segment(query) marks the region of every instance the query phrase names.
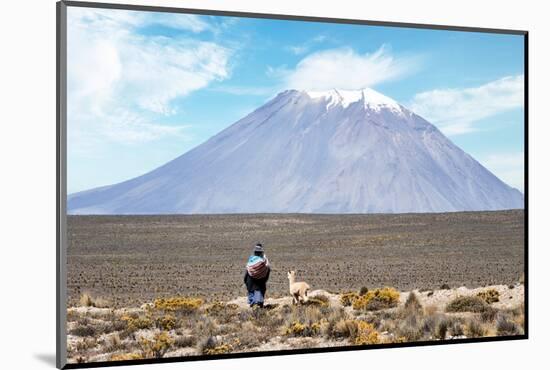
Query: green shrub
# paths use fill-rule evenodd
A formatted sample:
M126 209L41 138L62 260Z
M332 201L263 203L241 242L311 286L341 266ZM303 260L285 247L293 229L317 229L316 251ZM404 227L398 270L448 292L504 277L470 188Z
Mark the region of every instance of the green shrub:
M474 312L478 313L486 311L488 307L484 300L476 296L459 296L447 304L446 309L447 312Z
M69 335L70 334L81 337L95 336L95 335L97 331L95 327L91 325L78 325L73 328L73 329L69 331Z

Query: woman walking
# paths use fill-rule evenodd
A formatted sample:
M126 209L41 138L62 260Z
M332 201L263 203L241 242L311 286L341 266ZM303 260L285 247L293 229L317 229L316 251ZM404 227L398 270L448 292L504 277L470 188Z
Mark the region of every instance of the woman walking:
M254 248L253 253L248 260L244 277L244 282L248 292L248 303L251 307L256 306L263 307L266 288L266 284L269 278L270 270L270 266L262 244L261 243L257 243Z

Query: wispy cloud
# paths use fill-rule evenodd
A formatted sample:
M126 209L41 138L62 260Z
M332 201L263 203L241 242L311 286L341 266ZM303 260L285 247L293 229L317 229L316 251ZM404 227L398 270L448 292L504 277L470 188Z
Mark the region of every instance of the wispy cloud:
M268 74L282 77L287 88L322 90L335 88L348 89L358 89L371 86L401 77L417 69L421 60L417 57L402 57L398 58L392 55L389 47L383 46L372 53L361 54L348 47L315 52L306 56L292 69L282 67L268 68Z
M327 36L323 35L318 35L300 44L294 45L290 45L286 47L287 50L296 55L301 55L306 53L317 44L324 42L327 40Z
M524 190L524 152L515 152L511 153L495 153L479 159L480 163L482 164L503 181L509 185L523 192Z
M414 112L424 117L436 125L447 135L454 135L463 134L479 130L478 121L496 114L514 109L523 107L524 95L524 75L505 77L477 87L458 89L439 89L418 93L408 105Z
M177 113L172 101L207 86L212 82L226 79L230 74L228 61L233 51L213 42L199 41L187 36L170 37L149 35L138 32L141 28L159 24L184 31L182 35L210 30L211 26L198 17L187 15L152 14L141 12L79 8L70 8L68 15L68 107L69 133L76 138L96 135L108 140L125 143L131 143L155 140L167 135L184 134L185 127L159 124L162 117Z
M71 8L71 12L69 21L76 21L84 25L88 25L92 28L100 27L105 30L119 32L119 31L132 29L138 27L144 27L154 25L159 25L185 31L191 31L196 33L209 30L215 31L210 24L197 15L185 14L157 13L128 11L122 10L105 10L86 8L75 9Z
M263 87L261 86L257 87L249 86L227 85L220 85L209 89L212 91L220 92L235 95L249 95L264 96L273 94L275 92L275 88L271 87Z

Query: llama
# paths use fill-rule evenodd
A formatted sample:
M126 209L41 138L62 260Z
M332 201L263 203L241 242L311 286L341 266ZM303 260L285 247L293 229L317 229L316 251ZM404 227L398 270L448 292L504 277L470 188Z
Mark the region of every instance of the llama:
M296 282L295 279L296 274L295 271L288 271L287 275L289 282L290 293L293 298L293 304L297 304L298 302L303 303L307 302L308 299L307 294L310 289L310 287L307 283L303 282Z

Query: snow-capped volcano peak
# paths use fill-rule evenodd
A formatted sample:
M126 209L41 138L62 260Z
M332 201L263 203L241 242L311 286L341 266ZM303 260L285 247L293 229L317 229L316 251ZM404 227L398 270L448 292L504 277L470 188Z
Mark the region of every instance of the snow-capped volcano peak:
M352 90L334 89L322 91L314 91L310 90L304 91L311 99L324 99L327 103L327 108L338 105L340 105L345 108L354 103L361 101L366 109L371 109L377 111L379 111L384 108L397 112L401 112L402 108L396 101L370 88L365 88L357 90Z

